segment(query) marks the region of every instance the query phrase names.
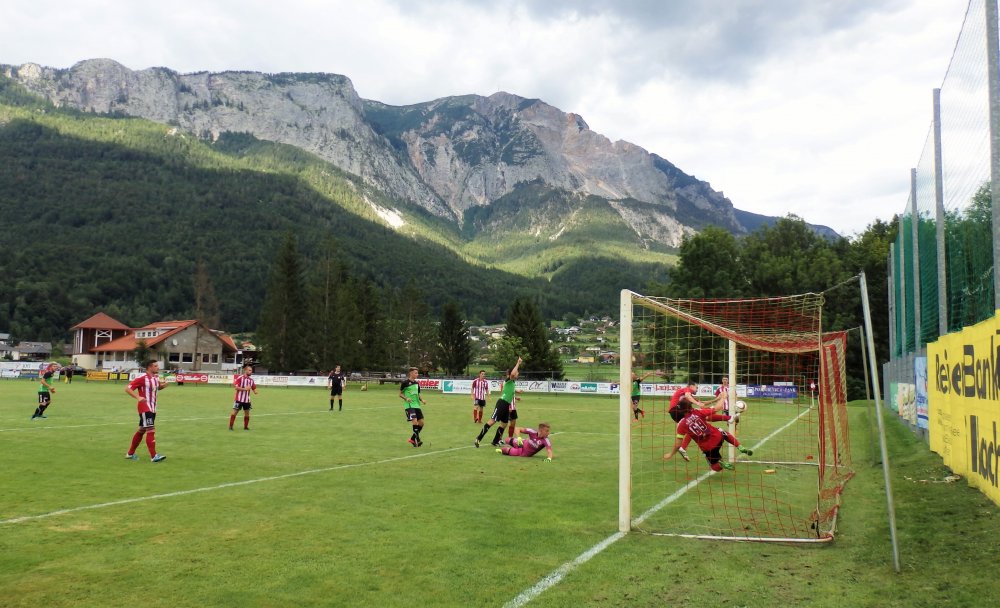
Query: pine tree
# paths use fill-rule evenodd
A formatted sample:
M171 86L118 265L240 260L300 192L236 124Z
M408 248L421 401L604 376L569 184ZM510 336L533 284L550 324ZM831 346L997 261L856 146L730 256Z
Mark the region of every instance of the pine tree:
M193 280L194 286L194 318L204 323L207 327L215 329L220 327L221 318L220 305L214 286L208 273L207 266L203 258L198 259Z
M450 375L459 375L463 374L471 359L472 351L468 328L456 302L450 300L442 308L441 319L438 329L439 367Z
M536 377L544 377L561 378L563 373L561 360L548 339L548 335L538 307L531 299L519 297L515 299L508 314L507 325L507 336L519 338L525 349L523 356L522 375L527 378Z
M262 348L262 362L271 369L279 371L293 371L305 367L308 357L306 350L305 302L301 259L298 252L294 235L289 234L285 238L273 265L264 301L258 332Z

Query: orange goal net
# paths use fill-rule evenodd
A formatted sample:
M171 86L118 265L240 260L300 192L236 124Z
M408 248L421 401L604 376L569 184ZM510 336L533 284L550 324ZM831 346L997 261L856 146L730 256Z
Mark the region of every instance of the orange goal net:
M822 331L822 294L767 298L719 300L690 300L648 297L622 291L621 336L620 529L651 533L721 539L791 542L822 542L833 538L842 489L853 473L847 421L845 363L846 333ZM686 454L663 459L674 448L678 422L670 416L671 397L686 387L699 402L725 407L708 421L729 437L719 443L722 471L714 471L699 446L691 441Z

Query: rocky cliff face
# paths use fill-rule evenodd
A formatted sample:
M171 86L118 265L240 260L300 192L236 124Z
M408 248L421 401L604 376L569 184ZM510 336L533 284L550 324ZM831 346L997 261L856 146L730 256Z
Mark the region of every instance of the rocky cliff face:
M119 113L165 123L213 140L226 131L251 133L258 138L293 145L313 153L345 171L357 175L394 198L410 201L441 217L460 222L467 209L488 205L529 181L578 195L594 195L608 200L643 243L676 248L683 236L709 223L737 233L746 232L728 199L656 155L628 142L614 142L590 129L582 117L561 111L541 101L503 93L446 98L422 104L398 107L359 98L348 77L330 74L268 74L241 72L179 74L163 67L133 71L109 59L85 60L64 71L35 65L0 66L1 72L57 105L101 113Z

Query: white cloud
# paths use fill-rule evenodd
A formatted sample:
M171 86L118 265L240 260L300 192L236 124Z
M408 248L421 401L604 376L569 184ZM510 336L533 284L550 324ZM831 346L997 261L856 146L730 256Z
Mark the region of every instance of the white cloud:
M642 146L722 190L742 209L775 216L790 212L845 233L858 232L877 218L888 220L906 203L910 167L916 165L930 120L931 89L940 85L965 11L966 0L618 0L474 0L426 1L210 0L150 4L113 0L13 0L0 24L0 63L34 62L63 68L85 58L110 57L134 69L163 65L182 72L206 70L319 71L348 75L361 96L393 104L415 103L449 95L503 91L541 99L565 111L579 113L596 132Z

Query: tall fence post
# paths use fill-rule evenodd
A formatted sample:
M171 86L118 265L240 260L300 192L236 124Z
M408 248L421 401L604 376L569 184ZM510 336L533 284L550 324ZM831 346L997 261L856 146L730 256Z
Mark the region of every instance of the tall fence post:
M985 9L989 103L990 125L990 150L993 250L994 309L1000 309L1000 246L1000 35L998 35L998 9L996 0L985 0Z
M934 153L934 175L937 259L938 325L938 336L945 336L948 331L948 321L947 282L945 244L945 217L943 187L943 162L942 157L940 88L935 88L933 92L933 131Z
M919 353L921 346L922 332L922 305L920 271L919 238L919 214L917 202L917 169L912 167L910 177L910 203L913 268L914 294L912 303L914 314L914 352Z
M907 351L907 337L908 333L906 319L908 304L906 294L907 277L905 271L905 264L906 256L902 226L905 219L905 215L897 215L897 224L899 232L899 237L898 241L899 245L898 252L899 272L897 278L899 286L899 292L900 296L896 304L897 315L899 316L899 323L900 335L898 336L900 347L900 356L905 355Z

